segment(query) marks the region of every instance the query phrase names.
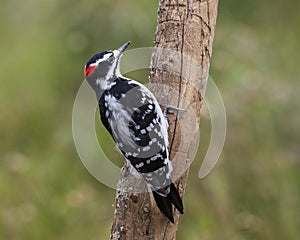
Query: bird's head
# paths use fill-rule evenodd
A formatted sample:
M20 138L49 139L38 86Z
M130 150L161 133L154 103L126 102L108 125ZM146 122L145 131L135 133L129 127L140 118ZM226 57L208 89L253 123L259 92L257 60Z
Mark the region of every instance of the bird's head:
M101 52L95 54L89 59L84 67L84 76L87 80L92 86L95 86L97 80L98 81L104 81L113 80L117 78L120 74L119 70L120 60L122 54L131 42L127 42L117 49L112 51L112 50Z

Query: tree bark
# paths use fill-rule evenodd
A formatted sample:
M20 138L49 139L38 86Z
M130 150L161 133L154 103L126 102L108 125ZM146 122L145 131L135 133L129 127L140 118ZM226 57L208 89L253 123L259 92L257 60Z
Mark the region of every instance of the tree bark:
M173 178L181 196L183 196L190 164L197 149L197 141L199 129L201 107L207 82L216 21L218 0L161 0L159 6L157 27L151 64L150 79L150 87L162 105L168 98L168 104L188 110L168 115L169 129L169 147L170 155L174 168ZM122 167L121 176L117 187L116 206L111 232L111 240L175 240L179 219L178 211L174 214L175 224L170 223L159 211L152 202L149 193L135 193L132 189L144 184L143 180L138 180L128 172L127 167ZM184 211L191 211L189 208Z

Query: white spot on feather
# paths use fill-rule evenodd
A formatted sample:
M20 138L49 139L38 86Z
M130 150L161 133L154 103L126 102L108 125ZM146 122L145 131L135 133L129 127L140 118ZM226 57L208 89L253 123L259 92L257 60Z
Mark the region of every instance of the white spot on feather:
M140 132L142 133L140 134L146 134L146 130L144 129L143 128Z
M136 168L140 168L144 166L144 164L145 163L141 162L140 163L135 165Z
M147 146L143 147L143 150L144 152L150 150L150 146Z

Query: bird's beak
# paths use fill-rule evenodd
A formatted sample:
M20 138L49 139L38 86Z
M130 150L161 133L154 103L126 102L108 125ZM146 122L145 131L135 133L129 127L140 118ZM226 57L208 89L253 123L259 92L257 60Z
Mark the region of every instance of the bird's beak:
M114 55L118 55L115 57L119 57L121 54L122 56L122 54L129 45L131 42L129 41L127 42L113 52L117 53Z

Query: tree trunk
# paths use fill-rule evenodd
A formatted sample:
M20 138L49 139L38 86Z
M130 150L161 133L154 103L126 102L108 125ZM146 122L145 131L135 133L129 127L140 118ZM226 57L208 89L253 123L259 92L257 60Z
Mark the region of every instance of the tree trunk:
M174 166L173 179L182 197L184 192L189 166L197 149L197 142L200 118L200 111L207 81L216 21L218 0L161 0L159 6L157 27L151 64L150 79L150 88L163 105L168 99L168 104L188 110L168 114L169 130L169 141L170 157ZM179 218L177 210L174 217L175 223L170 223L159 211L152 202L149 193L136 193L132 191L136 186L145 184L142 180L138 180L129 173L126 167L123 167L117 188L116 205L111 233L111 239L116 240L175 240ZM190 208L184 211L192 211Z

